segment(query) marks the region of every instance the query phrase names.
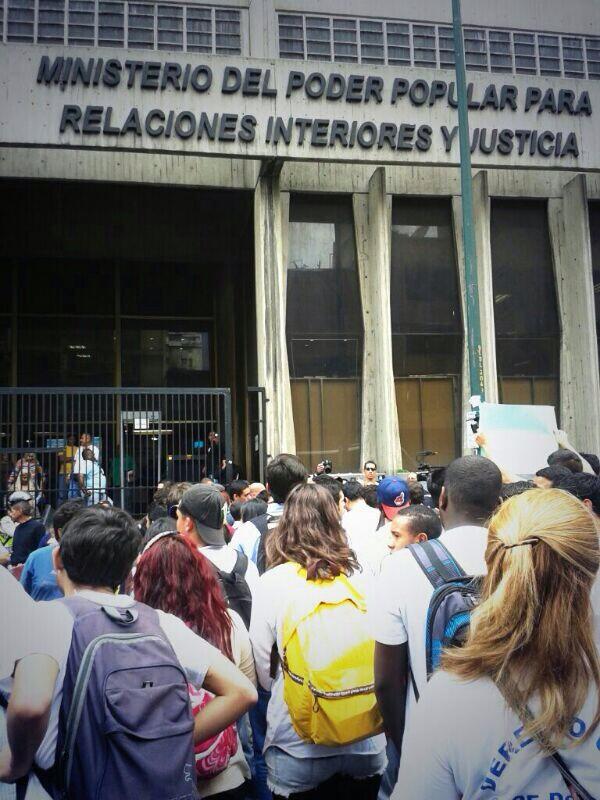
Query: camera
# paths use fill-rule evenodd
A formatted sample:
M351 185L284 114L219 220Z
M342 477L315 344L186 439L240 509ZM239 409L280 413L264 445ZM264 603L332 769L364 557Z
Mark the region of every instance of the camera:
M332 461L328 459L326 459L321 462L323 467L323 471L329 475L332 471Z

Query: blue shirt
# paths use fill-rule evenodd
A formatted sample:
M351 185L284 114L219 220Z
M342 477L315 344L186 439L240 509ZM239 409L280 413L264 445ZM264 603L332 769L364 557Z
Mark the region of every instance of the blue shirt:
M63 596L62 592L58 587L52 559L52 553L56 545L48 545L37 550L30 554L24 566L20 579L22 585L27 593L35 600L54 600Z

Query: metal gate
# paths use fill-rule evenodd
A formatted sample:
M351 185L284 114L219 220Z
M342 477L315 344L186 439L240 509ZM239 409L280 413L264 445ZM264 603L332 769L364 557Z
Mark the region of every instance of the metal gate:
M231 395L228 389L0 388L0 486L3 502L10 491L20 489L30 492L41 515L48 506L56 508L69 497L83 495L90 505L107 498L113 503L135 515L144 514L158 483L165 480L196 482L206 477L225 482L232 459Z

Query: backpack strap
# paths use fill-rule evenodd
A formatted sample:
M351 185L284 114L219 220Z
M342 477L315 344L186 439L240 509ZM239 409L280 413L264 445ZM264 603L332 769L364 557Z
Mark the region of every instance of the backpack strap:
M248 557L243 553L239 551L236 551L236 561L232 570L231 573L239 576L240 578L245 579L245 575L247 570L248 564Z
M443 543L437 539L411 545L408 548L435 590L444 584L457 578L464 577L465 573L455 560Z

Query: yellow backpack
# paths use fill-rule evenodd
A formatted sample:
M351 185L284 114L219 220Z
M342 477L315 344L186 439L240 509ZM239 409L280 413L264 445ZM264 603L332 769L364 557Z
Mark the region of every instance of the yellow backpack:
M326 746L344 745L370 737L382 731L382 722L374 691L374 641L368 630L365 599L344 575L328 580L306 580L306 570L297 565L297 574L305 581L301 592L294 593L283 617L282 640L282 663L284 678L284 696L294 729L302 739Z

